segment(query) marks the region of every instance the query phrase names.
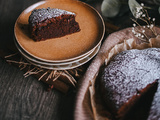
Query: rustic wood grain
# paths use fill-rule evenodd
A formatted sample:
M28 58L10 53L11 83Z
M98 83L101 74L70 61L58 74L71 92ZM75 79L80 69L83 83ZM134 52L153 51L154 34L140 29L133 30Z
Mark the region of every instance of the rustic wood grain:
M74 111L75 95L74 91L69 92L71 93L63 94L56 90L54 90L47 92L44 87L44 84L38 81L34 78L32 76L25 78L23 76L24 73L14 66L10 65L0 58L0 120L72 120L73 118ZM0 0L0 49L6 50L7 46L14 44L13 41L14 24L17 18L24 9L41 0ZM106 21L111 23L117 26L121 29L132 25L134 23L129 18L133 17L128 8L127 3L125 9L120 10L123 11L117 17L108 19L109 18L105 18ZM93 0L93 2L88 3L94 4L98 1L101 3L102 0ZM100 4L94 7L100 11ZM156 14L157 11L153 11L152 13ZM88 0L86 1L90 1L92 0ZM159 16L155 16L159 18ZM159 24L158 20L157 21Z
M53 90L49 92L47 92L45 86L44 88L44 84L38 81L34 78L30 76L31 77L24 78L23 75L24 73L17 68L7 63L2 59L0 57L0 120L62 120L72 120L73 118L73 109L75 97L75 94L72 90L70 93L64 94L56 90ZM1 14L0 21L0 48L4 50L8 47L6 46L13 44L13 36L14 24L17 18L22 11L32 4L37 2L40 0L0 0L0 16Z
M66 95L59 92L55 90L50 91L52 92L47 92L43 86L43 84L32 77L24 78L23 76L23 72L19 71L19 69L15 68L15 67L8 64L4 61L0 59L0 96L0 120L9 119L9 120L14 119L12 120L32 119L45 120L43 119L51 120L68 119L72 119L73 112L74 98L74 93L69 93Z

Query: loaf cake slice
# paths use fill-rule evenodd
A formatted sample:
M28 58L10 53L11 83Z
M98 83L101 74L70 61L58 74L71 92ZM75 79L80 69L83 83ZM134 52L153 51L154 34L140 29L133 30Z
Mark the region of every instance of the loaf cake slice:
M80 31L79 25L75 20L76 15L75 13L63 10L54 8L44 8L40 9L34 9L29 17L29 25L31 36L35 41L40 41L52 38L62 37L63 36L74 33Z

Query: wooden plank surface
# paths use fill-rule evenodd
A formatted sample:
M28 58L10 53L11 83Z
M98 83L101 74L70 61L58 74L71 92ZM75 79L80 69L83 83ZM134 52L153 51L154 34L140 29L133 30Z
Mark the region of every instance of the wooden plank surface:
M75 97L74 93L70 93L66 95L55 90L53 90L49 92L46 91L42 83L37 81L37 80L32 77L25 78L23 77L23 73L13 66L9 65L2 60L0 60L0 76L1 74L0 81L0 119L2 120L7 119L11 120L12 119L18 120L25 119L34 119L41 120L45 119L50 120L57 120L65 118L66 119L72 119L73 111L74 95Z
M2 59L0 57L0 120L72 120L74 112L74 107L76 92L72 91L66 94L64 94L56 90L54 90L47 92L44 86L44 84L38 81L34 77L30 76L26 78L23 77L24 72L21 71L17 68L7 63ZM0 49L6 50L9 45L13 44L13 34L14 24L17 18L24 9L40 0L0 0ZM118 16L114 18L108 19L106 20L117 26L121 29L127 27L132 26L133 22L129 18L133 17L128 8L127 3L124 3L126 9L122 9L123 15L122 13ZM159 14L154 11L152 13L154 17L156 13L156 15L159 19ZM107 28L113 29L113 26L106 24ZM95 6L99 9L100 9L100 6ZM102 0L96 0L101 2Z
M49 92L47 92L45 86L44 88L44 84L38 81L34 78L30 76L31 77L24 78L23 75L24 73L17 68L7 63L2 59L0 57L0 120L61 120L59 119L68 120L72 120L73 118L73 109L75 97L75 93L72 91L71 93L67 93L66 95L56 90L53 90ZM0 48L6 49L8 45L14 44L13 43L13 32L14 24L17 18L22 11L34 3L38 2L38 0L0 0Z

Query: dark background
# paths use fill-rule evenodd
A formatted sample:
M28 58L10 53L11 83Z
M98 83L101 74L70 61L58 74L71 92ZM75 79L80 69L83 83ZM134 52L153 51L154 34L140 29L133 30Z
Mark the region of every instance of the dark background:
M66 119L70 120L73 119L73 112L75 97L75 93L76 92L72 91L66 94L64 94L56 90L53 90L49 92L46 91L46 87L43 83L38 81L38 80L31 76L26 78L23 77L24 72L19 70L20 69L16 67L7 63L6 63L4 59L0 58L0 120L55 120ZM8 50L9 47L13 45L14 25L16 20L23 10L30 6L31 5L39 1L40 0L0 0L0 48L4 50Z
M49 92L47 92L44 84L36 79L34 77L30 76L26 78L23 77L24 72L19 70L20 69L16 67L8 64L4 59L0 58L0 120L57 120L72 120L74 113L74 107L76 92L76 90L71 90L66 94L64 94L59 91L54 89ZM16 20L23 10L40 0L0 0L0 50L7 51L9 47L13 45L14 25ZM133 22L129 18L133 17L128 8L127 0L123 0L123 6L121 10L119 15L114 18L109 18L111 19L104 18L105 22L116 25L119 29L113 29L112 31L120 30L121 29L132 26ZM101 1L95 0L90 0L88 1L82 0L92 5L97 9L100 10ZM157 11L157 6L151 5L154 9L151 10L151 16L155 16L158 24L160 20L159 18L159 14ZM107 29L111 29L108 27L107 25ZM106 36L109 34L107 32Z

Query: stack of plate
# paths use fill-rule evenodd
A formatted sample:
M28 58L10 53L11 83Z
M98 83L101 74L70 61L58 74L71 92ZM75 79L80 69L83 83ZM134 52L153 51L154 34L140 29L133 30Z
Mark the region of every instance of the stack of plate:
M39 59L34 56L33 56L20 47L20 45L18 44L16 39L14 39L15 43L16 46L19 51L27 61L36 66L47 69L58 70L63 70L75 68L84 64L90 60L96 55L99 50L101 44L97 45L94 49L82 55L71 59L59 60L55 61L57 60L49 60Z
M27 61L36 66L47 69L60 70L71 69L75 68L84 64L90 60L96 55L99 50L104 35L105 29L103 20L99 13L93 8L90 6L82 2L71 0L66 1L64 0L63 5L62 3L57 1L58 0L52 1L42 1L35 4L24 10L17 20L15 26L15 37L14 41L17 48L22 55ZM80 41L80 39L84 39L92 41L88 36L93 36L94 35L89 35L85 37L84 37L82 32L88 31L90 31L91 34L96 33L97 35L93 34L98 37L95 39L97 40L93 40L92 46L84 52L73 57L68 58L64 59L47 59L40 57L35 54L32 54L35 52L28 46L33 45L30 43L37 44L43 44L43 40L42 43L36 43L30 38L28 32L27 34L28 29L25 29L25 27L28 23L28 18L31 12L32 11L37 8L46 8L46 6L51 8L55 8L55 6L61 9L66 9L69 11L75 11L78 15L76 16L81 28L81 32L75 34L78 36L77 41ZM87 22L81 21L81 19L85 20L90 19L91 24L98 30L93 29L92 31L89 29L93 27L87 28L84 27L90 24ZM75 38L75 36L70 35L69 37L62 37L60 41L59 42L63 41L63 39L69 38L74 44ZM77 16L82 14L82 15L86 14L91 14L90 17L85 18L85 17ZM55 42L57 40L53 39L55 40L47 40L48 44ZM49 49L53 49L53 51L55 51L53 46ZM72 46L72 44L68 46L68 47ZM80 12L85 12L84 14ZM95 20L91 20L94 18L95 18ZM98 24L96 25L93 24ZM81 38L79 37L82 36ZM90 38L93 39L92 37ZM82 50L83 52L83 47ZM34 52L29 52L32 51Z

